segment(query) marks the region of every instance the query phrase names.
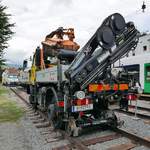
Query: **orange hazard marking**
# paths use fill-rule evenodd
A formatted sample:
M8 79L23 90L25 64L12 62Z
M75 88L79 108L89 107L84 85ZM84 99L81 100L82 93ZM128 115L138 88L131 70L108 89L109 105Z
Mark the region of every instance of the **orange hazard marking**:
M99 85L94 84L90 84L89 87L89 89L88 90L92 92L96 91L98 86Z
M111 88L109 84L105 84L107 85L103 85L104 90L111 90Z
M104 88L102 84L99 84L97 88L97 91L101 91L105 89Z
M113 90L116 90L114 91L118 90L118 84L114 84Z
M120 84L119 86L119 90L128 90L128 84Z
M116 84L112 85L108 84L89 84L88 90L90 91L88 92L99 92L103 91L116 90L114 91L119 90L128 90L128 84Z

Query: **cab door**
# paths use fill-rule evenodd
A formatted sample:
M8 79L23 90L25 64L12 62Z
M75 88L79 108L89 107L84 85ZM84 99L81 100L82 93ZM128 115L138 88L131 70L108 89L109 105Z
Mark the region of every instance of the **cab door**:
M30 72L29 73L29 78L30 84L34 85L36 80L36 72L35 59L35 54L33 57L33 60Z
M150 95L150 63L146 63L145 65L144 63L144 93L149 93Z

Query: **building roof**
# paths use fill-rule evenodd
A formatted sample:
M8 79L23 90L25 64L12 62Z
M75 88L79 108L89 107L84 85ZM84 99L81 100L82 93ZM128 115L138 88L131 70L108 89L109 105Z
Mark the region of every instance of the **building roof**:
M17 75L18 75L19 72L18 69L14 68L9 68L4 71L8 74Z

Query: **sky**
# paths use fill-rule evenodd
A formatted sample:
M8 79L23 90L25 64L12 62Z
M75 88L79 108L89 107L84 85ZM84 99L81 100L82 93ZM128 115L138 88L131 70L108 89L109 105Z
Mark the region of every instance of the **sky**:
M75 30L75 41L82 47L88 40L96 30L100 26L102 21L109 15L116 12L121 13L125 17L126 21L133 21L137 27L141 32L150 31L150 27L149 23L150 17L150 2L147 0L145 0L147 7L144 14L141 10L141 6L144 0L1 0L3 5L8 6L7 13L11 14L10 22L17 24L13 30L15 33L13 37L9 42L9 47L5 51L5 57L9 63L13 63L21 65L24 59L28 58L32 55L35 50L37 46L41 46L41 43L44 39L47 34L61 26L65 28L73 27Z

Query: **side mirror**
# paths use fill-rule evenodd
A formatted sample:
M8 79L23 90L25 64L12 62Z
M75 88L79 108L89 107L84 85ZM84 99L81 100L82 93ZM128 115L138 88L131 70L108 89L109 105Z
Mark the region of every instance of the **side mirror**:
M23 63L23 71L26 67L27 68L28 63L27 60L24 60Z
M32 56L30 56L30 61L32 61Z
M36 48L35 57L35 64L36 66L40 66L41 64L40 59L41 61L41 51L40 47L38 47Z

